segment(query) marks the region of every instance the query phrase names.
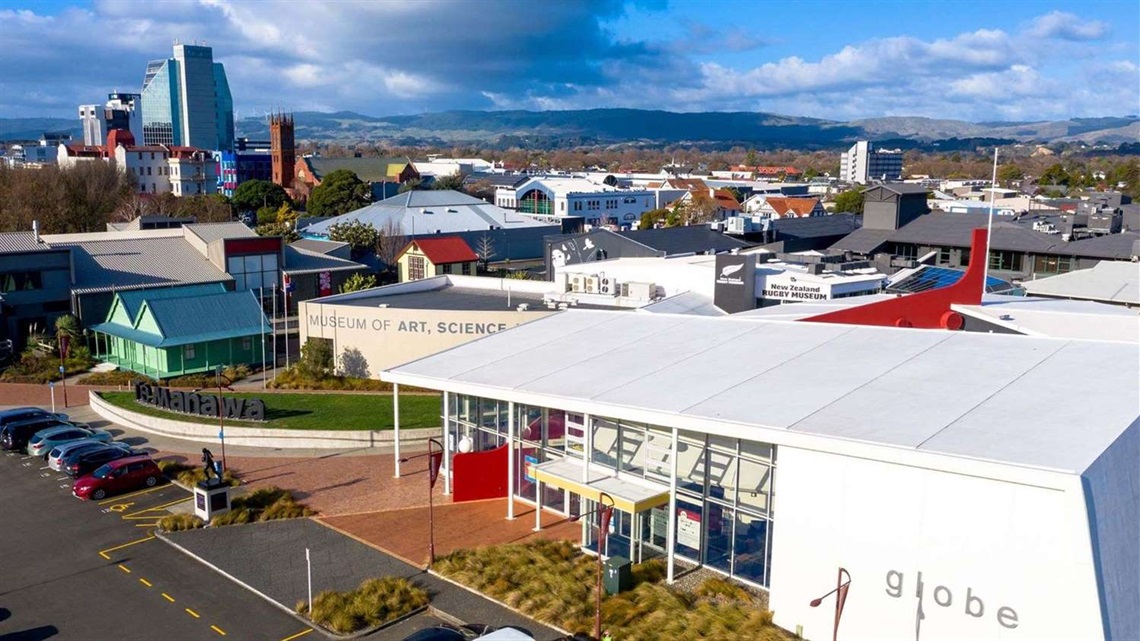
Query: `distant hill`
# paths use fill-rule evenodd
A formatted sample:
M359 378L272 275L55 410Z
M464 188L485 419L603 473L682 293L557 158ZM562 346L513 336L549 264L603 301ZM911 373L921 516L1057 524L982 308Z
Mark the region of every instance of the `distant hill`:
M737 144L758 149L836 149L858 139L912 141L904 147L925 146L944 140L991 140L995 142L1054 142L1117 143L1135 141L1140 135L1140 117L1075 118L1063 121L970 123L965 121L916 117L881 117L844 122L755 112L703 112L683 113L653 110L617 109L553 111L457 111L378 117L349 112L295 112L297 140L356 142L371 141L393 145L469 143L497 147L559 148L583 145L632 144L658 145L686 143L725 147ZM78 119L25 118L0 120L0 140L36 139L45 131L81 134ZM242 118L236 125L239 136L267 140L268 128L263 117Z

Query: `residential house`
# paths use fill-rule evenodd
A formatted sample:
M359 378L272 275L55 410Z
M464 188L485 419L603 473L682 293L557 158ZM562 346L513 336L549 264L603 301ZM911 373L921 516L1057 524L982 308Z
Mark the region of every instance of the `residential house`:
M316 187L320 185L323 177L334 171L341 170L349 170L370 187L373 202L395 195L402 184L422 178L420 173L409 158L359 157L328 158L317 156L307 156L295 160L293 187L299 195L306 196Z
M469 275L476 275L479 257L460 237L443 237L441 238L421 238L409 242L399 254L397 261L400 282L420 280L446 274Z
M818 198L805 198L768 196L758 208L757 212L762 216L766 216L774 220L785 218L798 218L826 216L827 212Z
M552 280L557 269L563 266L619 258L668 257L674 256L704 254L711 255L749 248L751 243L722 234L703 224L645 230L613 231L600 227L584 233L549 236L546 240L546 275Z

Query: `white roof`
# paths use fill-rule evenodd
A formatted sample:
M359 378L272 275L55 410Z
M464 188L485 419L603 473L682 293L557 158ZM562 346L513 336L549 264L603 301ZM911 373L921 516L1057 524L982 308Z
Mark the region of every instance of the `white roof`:
M564 177L535 177L518 186L515 190L521 193L540 185L548 189L556 195L562 196L572 193L583 193L616 192L620 190L603 183L597 183L584 178Z
M328 236L330 228L334 225L356 221L368 224L382 232L393 225L402 235L433 233L450 234L470 231L532 227L556 227L455 191L447 190L416 190L397 195L345 214L312 224L303 230L308 235Z
M1119 261L1101 261L1091 268L1024 282L1021 286L1028 292L1035 295L1101 301L1136 305L1140 305L1140 263Z
M513 328L383 372L382 380L686 428L717 430L779 444L810 435L1007 464L1081 473L1140 415L1140 345L942 331L673 315L572 310Z
M698 292L684 292L647 305L640 308L636 311L643 312L681 314L709 316L723 316L727 313L715 306L711 298Z
M987 294L982 305L952 305L952 310L1025 335L1058 338L1118 341L1140 343L1140 310L1121 306L1082 300L1065 300L1034 297L1024 297Z
M821 301L801 302L793 302L754 309L734 314L736 318L745 317L766 320L785 320L790 321L799 320L852 307L857 307L889 299L899 297L892 294L865 294Z

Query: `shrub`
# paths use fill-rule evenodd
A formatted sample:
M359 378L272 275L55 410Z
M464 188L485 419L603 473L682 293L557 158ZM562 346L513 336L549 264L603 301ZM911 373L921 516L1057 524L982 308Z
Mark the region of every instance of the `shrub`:
M158 523L159 529L165 532L174 532L200 528L204 527L205 522L197 516L190 514L171 514L160 519Z
M229 525L243 524L252 523L255 519L250 510L243 508L238 508L232 505L230 511L212 518L210 523L211 527L217 527Z
M298 374L308 379L320 380L332 373L334 365L334 357L331 339L315 338L309 338L301 348L301 356L296 366Z
M404 578L394 577L365 580L357 589L350 591L325 591L316 595L313 600L312 612L308 612L308 603L303 600L296 603L296 612L323 626L340 634L346 634L390 622L427 605L430 599L427 591Z
M274 487L267 487L256 490L245 496L234 498L231 503L231 511L211 519L211 526L220 526L305 517L313 515L313 511L306 506L297 502L289 491Z
M58 381L60 377L59 371L60 361L57 356L31 348L23 352L17 361L10 365L0 377L3 382L45 384L51 381ZM85 353L72 349L73 355L64 362L66 373L71 375L86 371L94 365L94 360L90 358L90 352Z
M205 471L202 465L194 465L184 462L171 459L164 459L157 461L158 468L169 478L175 479L181 483L189 486L193 486L200 482L205 481ZM230 470L225 470L221 479L230 486L240 486L240 481L234 476Z
M115 370L107 372L97 372L89 374L77 380L78 383L84 385L128 386L137 381L143 382L154 385L159 383L158 381L129 370Z
M320 378L314 378L303 375L296 366L286 370L279 371L277 377L269 382L268 387L278 389L349 391L390 392L392 388L390 383L378 380L345 376L324 376ZM414 392L437 393L431 390L406 386L401 386L401 392Z

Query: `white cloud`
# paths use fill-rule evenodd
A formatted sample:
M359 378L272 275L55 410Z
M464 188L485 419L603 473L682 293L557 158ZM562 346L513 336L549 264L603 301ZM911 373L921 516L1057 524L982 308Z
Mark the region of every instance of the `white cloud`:
M1040 16L1031 21L1027 34L1034 37L1045 38L1054 38L1073 41L1080 41L1101 40L1109 34L1110 29L1107 23L1099 21L1086 21L1071 13L1058 11L1053 12Z

